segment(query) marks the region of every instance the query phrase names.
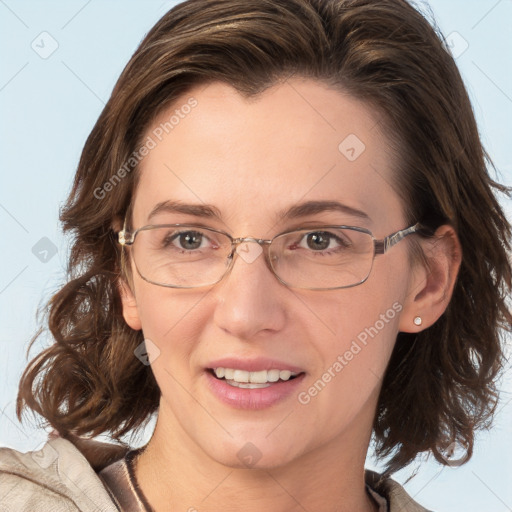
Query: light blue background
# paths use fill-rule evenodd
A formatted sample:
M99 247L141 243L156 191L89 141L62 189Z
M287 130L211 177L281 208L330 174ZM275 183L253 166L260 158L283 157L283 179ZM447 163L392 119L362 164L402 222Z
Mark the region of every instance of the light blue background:
M0 444L24 450L35 449L45 438L46 434L28 424L20 425L15 418L14 407L18 380L26 361L26 345L36 329L35 311L60 286L67 260L67 242L60 233L58 212L68 193L84 142L103 107L119 74L145 33L175 3L158 1L45 1L0 0L0 46L2 65L0 73L1 151L0 220L2 230L0 280ZM484 142L501 174L500 181L512 184L512 144L511 136L512 100L512 0L432 0L430 4L445 35L457 32L452 38L455 53L470 45L457 59L472 99ZM512 372L508 370L494 429L480 435L473 459L466 465L457 469L443 468L431 461L423 465L416 476L405 488L425 507L441 512L499 512L512 510ZM31 249L45 236L59 251L44 264ZM31 48L45 36L45 50L51 49L52 40L40 33L47 31L59 46L46 60L42 58ZM419 466L415 464L394 476L402 483ZM502 203L511 218L512 201L502 199ZM31 356L42 346L37 343Z

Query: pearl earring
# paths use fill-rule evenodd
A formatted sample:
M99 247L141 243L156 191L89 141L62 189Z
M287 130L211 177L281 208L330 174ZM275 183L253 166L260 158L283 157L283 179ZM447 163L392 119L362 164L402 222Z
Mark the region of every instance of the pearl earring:
M420 326L422 323L422 318L420 316L416 316L413 321L416 326Z

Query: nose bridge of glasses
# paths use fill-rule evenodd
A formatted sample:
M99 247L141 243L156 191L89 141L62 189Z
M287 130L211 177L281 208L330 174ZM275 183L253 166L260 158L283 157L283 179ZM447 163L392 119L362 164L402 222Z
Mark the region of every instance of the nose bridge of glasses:
M241 237L237 238L233 238L232 243L235 247L245 242L253 242L257 243L262 246L265 245L269 245L271 242L271 240L265 239L260 239L252 237Z
M272 243L272 240L256 238L252 237L241 237L232 239L232 250L231 255L236 252L240 254L239 251L246 252L250 250L244 251L244 249L239 249L240 246L245 243L252 242L257 243L260 249L256 251L250 251L253 253L253 257L259 255L262 251L266 260L268 259L268 253L265 247L270 248L270 244Z
M247 263L251 263L256 260L262 252L268 267L272 270L272 266L270 261L268 249L273 240L262 239L251 237L240 237L238 238L232 239L232 249L229 257L232 261L235 253L243 259ZM242 245L249 242L257 243L257 246L251 248Z

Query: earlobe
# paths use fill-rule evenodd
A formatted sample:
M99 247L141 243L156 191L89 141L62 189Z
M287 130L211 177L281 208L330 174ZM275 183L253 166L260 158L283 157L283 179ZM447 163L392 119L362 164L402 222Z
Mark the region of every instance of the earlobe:
M460 243L453 227L445 224L436 230L434 237L420 241L425 258L425 263L417 263L412 275L407 297L400 321L400 331L413 333L421 331L429 327L436 322L446 309L451 299L462 258L462 253Z
M122 303L123 315L126 322L132 329L141 331L142 327L138 310L136 299L131 289L124 279L120 279L118 282L118 286L120 293Z

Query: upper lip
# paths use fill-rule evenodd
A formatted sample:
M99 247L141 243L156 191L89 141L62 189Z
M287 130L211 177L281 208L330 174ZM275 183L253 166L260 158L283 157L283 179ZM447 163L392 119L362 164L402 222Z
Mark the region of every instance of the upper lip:
M243 359L232 357L228 357L226 358L218 359L207 364L207 369L213 369L221 367L225 368L238 369L253 372L265 370L279 369L280 370L288 370L295 373L302 373L304 370L297 366L291 365L288 363L274 359L265 358L263 357L247 359Z

